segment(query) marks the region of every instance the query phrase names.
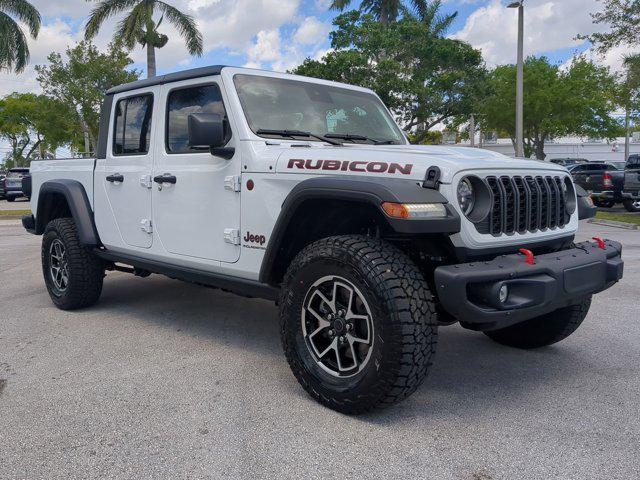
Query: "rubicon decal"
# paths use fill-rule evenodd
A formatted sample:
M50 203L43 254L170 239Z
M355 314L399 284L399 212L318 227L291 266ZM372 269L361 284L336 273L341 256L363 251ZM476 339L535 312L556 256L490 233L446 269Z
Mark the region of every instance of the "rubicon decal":
M288 169L312 170L337 171L349 171L363 173L378 173L396 174L410 175L414 164L404 164L381 162L328 160L294 159L290 159L287 166Z

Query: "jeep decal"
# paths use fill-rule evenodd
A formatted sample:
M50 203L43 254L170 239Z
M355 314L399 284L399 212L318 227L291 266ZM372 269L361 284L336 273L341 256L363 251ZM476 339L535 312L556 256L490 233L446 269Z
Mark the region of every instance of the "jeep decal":
M410 175L414 164L404 164L381 162L328 160L294 159L290 159L287 166L288 169L318 170L335 171L349 171L365 173L385 173L392 174L399 173L405 175Z

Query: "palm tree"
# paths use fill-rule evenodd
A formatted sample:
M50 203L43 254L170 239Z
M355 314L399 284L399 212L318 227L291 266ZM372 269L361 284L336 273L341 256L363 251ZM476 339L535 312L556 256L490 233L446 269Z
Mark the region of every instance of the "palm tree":
M25 23L32 38L37 38L41 24L41 18L38 10L25 0L0 0L0 70L5 69L19 73L23 71L27 64L30 56L26 36L12 16Z
M99 4L92 10L85 28L85 39L89 40L96 36L104 21L110 17L126 12L126 16L119 22L114 35L114 40L122 41L127 48L133 49L137 43L147 50L147 77L154 77L156 73L155 49L164 47L168 40L167 36L158 32L158 28L165 17L177 28L180 35L186 42L187 49L191 55L201 56L203 51L203 43L202 36L196 25L195 20L189 15L183 13L176 8L160 0L100 0ZM162 14L156 24L153 18L156 9Z
M405 9L404 14L422 23L434 37L443 37L449 29L456 18L457 18L458 12L446 15L441 14L440 10L442 6L442 0L436 0L432 1L424 0L412 0L413 6L411 10Z
M399 14L402 4L402 0L363 0L360 5L360 10L368 13L372 13L376 19L384 25L396 20ZM332 0L330 8L334 10L344 11L352 2L350 0Z

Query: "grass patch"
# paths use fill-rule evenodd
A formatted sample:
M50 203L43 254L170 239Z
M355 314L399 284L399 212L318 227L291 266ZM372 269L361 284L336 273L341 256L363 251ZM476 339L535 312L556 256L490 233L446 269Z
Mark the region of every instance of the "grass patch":
M0 220L15 219L21 219L22 216L31 214L31 210L0 210Z
M640 214L636 213L620 213L606 212L598 211L596 217L597 219L606 220L616 221L621 222L628 223L640 226Z

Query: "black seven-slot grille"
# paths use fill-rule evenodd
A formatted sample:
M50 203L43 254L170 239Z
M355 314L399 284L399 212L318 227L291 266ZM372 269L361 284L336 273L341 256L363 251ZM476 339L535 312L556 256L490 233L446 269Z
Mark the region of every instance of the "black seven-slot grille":
M490 212L486 219L481 222L475 224L478 233L495 235L531 232L550 229L563 228L569 221L570 217L566 211L565 189L563 187L564 177L555 176L487 176L485 181L491 193L491 201Z

